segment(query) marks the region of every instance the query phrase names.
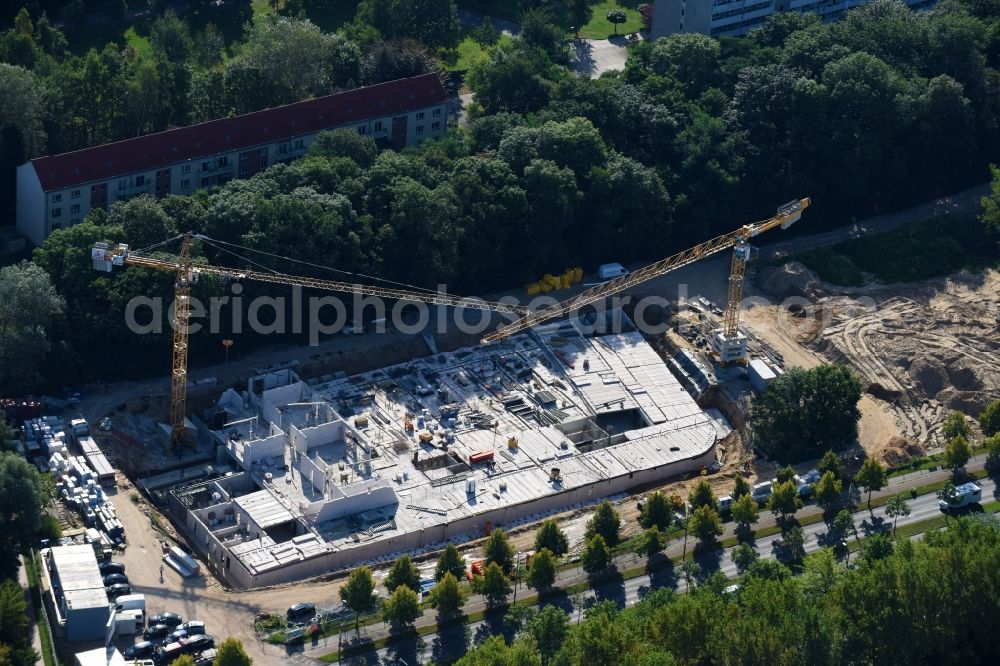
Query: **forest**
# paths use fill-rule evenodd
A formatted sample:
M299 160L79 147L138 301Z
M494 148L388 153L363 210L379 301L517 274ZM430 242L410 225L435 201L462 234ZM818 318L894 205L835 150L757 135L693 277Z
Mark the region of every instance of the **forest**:
M45 327L52 348L40 364L0 379L0 392L32 388L40 377L59 376L59 384L162 373L168 367L163 338L131 334L116 315L134 295L168 296L171 277L133 270L109 276L89 270L88 249L97 240L124 241L139 249L186 230L329 267L427 287L443 283L454 293L483 293L512 287L572 265L651 260L772 213L776 205L800 196L813 197L809 218L796 232L814 232L986 181L998 150L997 66L1000 62L1000 8L993 2L949 0L919 14L892 0L875 0L830 25L797 13L779 14L745 38L719 40L689 33L633 46L625 70L586 80L567 70L565 26L546 25L537 11L521 36L497 38L460 79L475 96L469 127L452 126L445 138L397 153L340 131L330 134L302 159L194 196L123 202L53 236L32 257L56 287ZM326 33L300 15L259 16L230 42L208 24L198 28L168 11L154 22L146 50L110 46L74 55L59 28L47 19L19 11L10 30L0 38L3 135L1 171L9 189L14 163L29 158L437 69L437 58L454 44L454 3L428 0L369 0L337 33ZM202 334L191 341L195 349L219 349L219 340ZM236 261L207 247L198 255L214 264ZM108 373L107 356L133 360ZM243 350L263 342L244 335Z

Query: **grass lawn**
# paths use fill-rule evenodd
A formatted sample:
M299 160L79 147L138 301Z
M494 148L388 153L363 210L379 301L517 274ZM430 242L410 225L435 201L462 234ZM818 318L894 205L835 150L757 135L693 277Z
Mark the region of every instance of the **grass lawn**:
M836 245L807 252L791 257L802 262L825 281L846 286L861 286L868 276L880 283L916 281L945 275L964 268L979 269L996 261L997 255L979 222L974 218L941 216L908 224L882 234L844 241Z
M599 2L595 2L590 5L592 13L590 21L580 29L580 37L587 39L605 39L615 34L616 26L607 20L607 13L613 9L618 8L625 10L628 19L625 23L617 25L617 34L621 35L639 31L642 27L641 16L635 8L638 3L630 0L604 0Z
M318 7L312 6L316 3L306 3L306 17L326 32L332 32L353 19L360 0L337 0L333 2L322 3L323 6ZM270 0L253 0L252 4L255 19L256 17L272 12ZM284 0L280 0L280 5L284 6Z

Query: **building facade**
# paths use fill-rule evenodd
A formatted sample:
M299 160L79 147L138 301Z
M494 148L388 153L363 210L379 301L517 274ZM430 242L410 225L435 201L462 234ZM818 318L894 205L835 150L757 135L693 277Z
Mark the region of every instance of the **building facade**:
M162 132L54 156L41 157L17 167L17 228L35 245L41 244L53 231L80 223L93 208L108 208L112 203L145 194L159 198L169 194L190 194L199 189L219 185L235 178L247 178L271 165L303 156L320 131L341 128L352 129L396 150L430 138L440 137L446 130L446 93L436 73L333 94L289 105Z
M713 36L741 36L762 25L771 14L789 11L818 14L824 21L833 21L841 19L845 12L864 3L869 0L656 0L652 28L652 37L657 38L680 33L698 33ZM936 0L903 0L911 9L920 9L932 6Z

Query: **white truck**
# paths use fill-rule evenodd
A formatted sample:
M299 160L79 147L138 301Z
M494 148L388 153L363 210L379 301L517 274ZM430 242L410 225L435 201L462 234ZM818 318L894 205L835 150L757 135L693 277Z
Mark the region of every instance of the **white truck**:
M951 511L972 505L981 501L981 488L973 482L969 482L955 487L955 493L952 497L939 500L939 509L943 512Z
M600 265L597 271L597 278L604 281L628 275L629 271L620 263L609 263Z

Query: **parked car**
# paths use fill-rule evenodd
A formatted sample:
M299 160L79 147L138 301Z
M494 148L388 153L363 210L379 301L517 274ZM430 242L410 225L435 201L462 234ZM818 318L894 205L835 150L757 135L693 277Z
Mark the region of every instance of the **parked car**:
M181 624L183 620L181 616L175 613L167 612L163 612L149 617L149 625L157 625L161 624L174 628Z
M133 660L152 657L155 652L155 646L153 642L146 640L147 641L142 641L126 648L123 654L126 660Z
M214 637L207 635L197 635L186 639L181 643L184 647L184 652L188 654L195 654L215 647Z
M181 639L186 639L188 636L188 632L181 628L176 628L167 638L167 642L181 642Z
M131 587L127 584L118 583L108 586L106 590L108 597L113 600L117 599L118 597L131 594Z
M294 605L288 608L286 612L286 617L288 621L304 620L313 617L316 613L316 605L313 603L306 603L302 602Z
M125 574L125 565L118 562L108 561L110 562L103 562L99 564L99 569L102 576L106 576L112 574Z
M201 635L206 633L205 623L201 621L194 620L183 623L178 628L186 631L189 636Z
M103 577L104 585L107 587L118 584L128 584L129 582L127 576L122 573L112 573Z
M215 648L211 648L200 653L195 659L196 666L212 666L217 655L217 652Z
M167 625L154 623L151 618L149 627L143 631L143 638L147 640L147 641L160 640L167 637L171 631L171 627Z

